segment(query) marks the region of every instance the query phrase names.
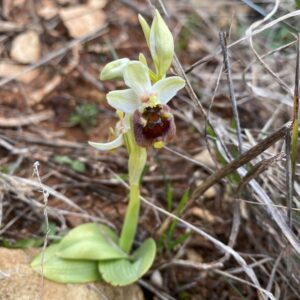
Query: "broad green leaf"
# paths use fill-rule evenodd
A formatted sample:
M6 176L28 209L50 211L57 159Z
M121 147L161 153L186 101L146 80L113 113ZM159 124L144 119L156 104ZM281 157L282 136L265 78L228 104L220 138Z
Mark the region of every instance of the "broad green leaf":
M131 260L122 259L118 260L108 261L103 261L99 262L99 270L104 280L116 286L123 286L128 285L136 281L144 275L150 268L155 258L156 250L156 245L153 239L147 239L141 246L132 256Z
M99 260L107 260L123 258L127 258L129 256L116 245L118 237L111 229L106 226L92 223L88 223L79 226L72 230L61 240L57 253L58 256L67 259L76 259Z
M63 259L57 256L56 253L59 248L59 244L55 244L48 247L44 252L43 265L42 264L42 255L41 253L35 257L31 264L31 266L34 270L38 272L48 279L58 282L65 283L83 283L96 281L101 279L97 266L97 262L93 261L83 260L71 260Z

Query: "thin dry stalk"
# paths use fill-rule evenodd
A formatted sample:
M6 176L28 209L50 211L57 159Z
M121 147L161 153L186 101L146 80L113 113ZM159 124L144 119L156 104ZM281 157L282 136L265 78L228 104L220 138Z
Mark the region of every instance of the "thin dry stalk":
M224 69L227 76L227 80L230 98L232 106L233 114L236 126L238 145L239 150L239 154L242 154L243 150L242 143L242 138L240 121L237 104L232 77L231 74L231 67L229 58L228 54L226 33L222 31L219 35L220 39L221 47L223 55Z

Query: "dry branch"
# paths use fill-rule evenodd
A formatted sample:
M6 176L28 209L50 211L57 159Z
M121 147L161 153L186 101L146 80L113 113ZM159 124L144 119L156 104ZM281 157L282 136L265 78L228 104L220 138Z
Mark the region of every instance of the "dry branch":
M238 158L234 160L229 163L224 167L213 174L206 179L200 186L196 188L192 195L192 200L199 196L203 194L206 190L222 179L226 176L232 173L242 166L250 161L259 155L272 145L281 139L285 137L286 133L291 129L291 122L288 122L283 126L272 134L250 149L244 153Z

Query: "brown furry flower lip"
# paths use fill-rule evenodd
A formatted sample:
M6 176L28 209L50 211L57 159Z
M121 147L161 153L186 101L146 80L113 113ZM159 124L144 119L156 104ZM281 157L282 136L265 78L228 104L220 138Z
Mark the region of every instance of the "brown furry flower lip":
M170 141L174 137L176 133L176 129L173 116L170 112L170 108L166 105L162 105L158 104L160 105L145 107L141 113L137 109L133 115L133 123L134 133L137 144L143 147L148 147L152 145L157 142L166 142Z

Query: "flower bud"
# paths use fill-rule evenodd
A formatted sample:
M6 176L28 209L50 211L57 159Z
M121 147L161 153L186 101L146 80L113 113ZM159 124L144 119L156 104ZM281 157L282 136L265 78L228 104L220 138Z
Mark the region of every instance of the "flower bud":
M150 33L149 45L151 54L158 74L160 78L163 78L166 74L171 65L173 59L174 51L174 42L173 37L168 27L161 16L157 9L151 26Z
M104 80L121 79L123 78L123 71L124 69L127 65L129 61L129 59L127 58L123 58L111 62L106 65L105 66L102 70L100 74L100 80Z

